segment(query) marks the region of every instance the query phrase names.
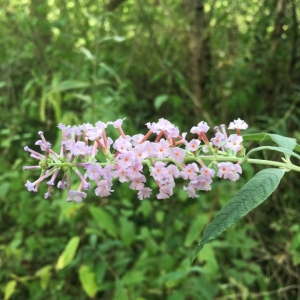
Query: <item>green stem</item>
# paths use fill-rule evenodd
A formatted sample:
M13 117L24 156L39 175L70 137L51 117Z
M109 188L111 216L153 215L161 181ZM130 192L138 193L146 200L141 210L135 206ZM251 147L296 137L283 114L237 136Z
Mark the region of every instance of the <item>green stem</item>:
M184 159L184 163L191 162L196 162L200 160L205 161L228 162L233 162L237 163L238 162L243 163L245 162L253 164L259 164L264 165L273 166L286 169L295 171L300 172L300 167L295 165L291 163L287 163L268 160L252 159L248 158L248 159L237 157L219 156L209 155L205 156L193 156L187 157ZM74 163L56 163L58 162L49 164L49 166L54 167L52 166L61 167L74 167ZM159 159L153 158L150 160L155 161L160 161L168 163L174 163L174 160L171 158L165 158ZM109 163L100 163L101 166L105 166ZM143 163L147 165L147 160L144 160Z
M283 163L275 161L266 160L254 159L247 159L235 157L215 156L201 156L197 157L189 157L185 159L185 162L192 161L196 161L198 157L204 161L212 161L233 162L247 162L253 164L259 164L264 165L275 166L281 168L283 168L300 172L300 167L290 163Z

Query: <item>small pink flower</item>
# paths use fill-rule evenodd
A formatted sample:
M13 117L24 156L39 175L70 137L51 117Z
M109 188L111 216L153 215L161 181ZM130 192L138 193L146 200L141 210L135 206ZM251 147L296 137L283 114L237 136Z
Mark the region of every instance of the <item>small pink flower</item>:
M127 170L128 174L130 178L135 178L141 175L141 173L139 173L143 170L143 166L141 162L136 160L136 161L133 162L132 166L130 166Z
M132 179L132 182L129 187L130 188L134 190L140 190L144 188L144 182L146 182L146 180L145 176L140 174L140 176Z
M123 122L126 118L122 119L119 119L114 122L108 122L108 124L110 124L114 126L116 128L120 127L120 125L121 127Z
M226 148L230 148L232 150L237 152L241 150L242 148L242 144L243 140L242 136L235 134L233 134L228 137L229 142L227 143Z
M118 177L120 182L122 183L124 182L128 182L129 180L128 178L126 169L122 168L118 169L118 170L113 172L113 177Z
M192 164L187 165L181 173L182 178L187 179L194 180L192 179L196 178L197 174L196 172L199 172L199 169L196 163L192 163Z
M238 175L242 173L242 170L239 164L234 164L230 162L225 162L221 163L218 163L219 173L218 171L217 176L221 178L222 177L225 179L229 179L233 181L235 181L239 179L240 175Z
M158 158L164 158L169 156L170 155L170 151L169 144L165 139L161 139L157 144L157 152L156 154Z
M78 191L70 190L68 193L69 196L67 200L69 203L70 199L75 201L76 202L82 202L83 199L81 198L86 198L87 194L83 192Z
M102 197L106 197L110 195L110 192L113 192L113 190L110 190L110 187L107 181L108 180L102 180L98 182L97 185L98 186L95 190L95 194L98 196Z
M90 180L98 181L102 175L102 168L99 163L95 164L88 164L86 168L87 172L87 174Z
M238 120L234 120L234 122L230 122L228 129L244 129L244 130L248 128L248 124L243 120L242 121L239 117Z
M160 187L160 193L156 195L157 197L157 199L166 199L173 195L173 189L168 187L164 187L164 185L161 189Z
M160 181L164 179L164 178L168 176L168 171L165 167L165 163L161 162L156 162L154 167L153 167L151 172L154 179Z
M225 141L225 137L224 134L220 133L222 132L218 132L215 134L215 138L212 138L211 140L214 145L218 147L221 143Z
M131 150L132 148L132 144L130 142L130 138L127 138L119 137L115 142L113 145L113 148L120 152L127 152Z
M170 164L167 168L168 172L168 174L171 176L175 178L178 178L180 176L180 172L176 166L171 164L171 166Z
M148 123L146 124L148 128L148 129L157 134L161 133L159 132L161 131L165 131L168 138L177 138L179 134L179 132L178 128L167 120L163 118L161 118L158 123Z
M193 133L201 134L199 133L202 132L206 133L209 129L210 128L207 124L206 122L202 121L199 123L198 124L196 128L195 126L193 127L192 128L190 132Z
M122 166L126 168L132 165L132 162L134 158L134 154L131 152L125 152L118 154L117 158L118 160L118 165Z
M184 150L178 147L173 147L175 148L172 148L170 157L171 157L176 161L179 163L182 163L183 162L185 153Z
M186 150L191 151L197 151L198 147L199 149L200 141L197 139L193 139L189 142L186 142Z
M151 193L152 189L148 188L149 187L145 187L141 189L140 189L138 193L138 197L141 201L142 200L145 198L149 198Z
M195 180L191 181L191 185L197 189L199 190L203 190L207 191L211 190L211 185L212 181L211 177L206 177L202 175L198 176L197 176Z
M142 144L143 146L144 144L144 151L147 153L148 157L155 157L157 153L158 149L158 147L157 143L149 142L151 141L147 141Z
M101 121L97 121L99 122L95 122L97 123L95 124L97 128L101 129L102 130L106 128L107 128L107 124Z
M206 167L202 167L200 171L202 176L209 178L213 177L215 173L216 172L212 169Z
M84 155L89 153L89 146L86 145L85 142L79 141L77 141L74 146L70 149L72 154L76 156L80 155Z
M190 185L186 187L184 185L183 189L187 191L189 197L194 198L199 197L198 193L197 195L195 189L192 185Z

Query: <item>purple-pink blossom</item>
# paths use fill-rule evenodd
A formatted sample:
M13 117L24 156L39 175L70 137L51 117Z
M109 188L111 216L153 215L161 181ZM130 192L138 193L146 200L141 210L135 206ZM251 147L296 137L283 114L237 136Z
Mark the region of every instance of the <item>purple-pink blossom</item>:
M201 132L206 133L209 129L210 128L207 124L206 122L202 121L199 123L198 123L197 127L193 126L195 127L192 127L191 131L189 132L194 133L200 134Z
M119 119L113 122L98 122L94 125L88 123L77 126L59 124L58 127L62 132L61 148L57 153L51 148L51 144L46 139L43 132L39 132L40 139L35 143L42 150L34 151L27 146L23 149L30 153L30 157L38 161L32 166L23 166L24 170L32 170L39 169L41 173L40 177L34 182L26 181L25 185L29 192L36 192L44 179L48 186L47 191L44 195L45 199L51 197L52 189L56 186L62 189L66 188L68 192L67 201L81 202L87 195L81 190L87 190L96 183L95 194L101 197L108 197L113 191L113 181L128 182L130 188L137 191L137 197L141 200L150 196L152 190L145 186L146 181L145 170L149 170L159 189L157 199L165 199L171 197L176 184L176 179L180 177L188 182L183 188L191 198L198 197L196 190L202 190L207 191L211 190L216 167L218 177L234 181L238 180L242 171L240 164L243 160L243 139L240 133L240 129L245 129L249 126L242 120L238 119L230 123L229 129L236 129L238 133L227 136L225 125L215 126L215 136L209 141L206 134L209 129L208 123L202 121L192 128L190 132L198 134L197 139L187 140L186 133L180 133L178 127L162 117L157 123L146 123L150 131L145 134L125 135L121 127L124 119ZM73 190L74 173L80 181L77 189ZM118 132L118 137L113 140L109 135L110 131ZM157 135L152 141L148 140L153 132ZM238 162L234 164L230 161L231 157ZM59 177L60 170L64 174ZM221 162L226 157L227 162ZM201 146L201 139L205 144Z
M248 124L243 120L242 121L239 117L236 121L235 119L234 122L230 122L228 129L244 129L244 130L248 128Z
M239 174L243 173L242 172L242 170L239 164L234 164L230 162L225 162L221 163L218 163L217 165L219 169L217 176L221 178L223 177L225 179L229 179L233 181L237 181L235 180L239 179Z
M201 142L197 139L193 139L189 142L186 142L186 150L191 151L197 151L199 147L200 143Z

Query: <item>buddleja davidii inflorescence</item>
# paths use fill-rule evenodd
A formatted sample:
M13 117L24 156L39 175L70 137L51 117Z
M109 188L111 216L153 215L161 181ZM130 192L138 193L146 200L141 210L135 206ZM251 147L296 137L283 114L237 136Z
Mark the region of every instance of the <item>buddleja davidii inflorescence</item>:
M51 145L45 138L43 132L39 132L41 139L36 142L43 153L36 152L27 146L23 150L30 152L30 156L39 162L34 166L24 166L23 170L34 169L42 170L40 177L34 182L27 181L25 185L29 191L37 192L41 182L47 179L48 189L44 197L49 198L59 172L63 172L61 180L57 182L57 187L63 189L67 188L68 194L67 201L81 202L88 195L82 190L89 190L91 186L90 182L94 180L96 184L95 195L102 197L107 197L112 193L113 180L130 183L129 188L137 190L139 199L149 198L152 190L145 186L146 178L143 172L144 168L149 168L151 174L159 188L158 199L164 199L172 196L175 185L175 179L180 177L187 180L188 184L182 188L187 191L189 197L198 197L196 191L202 190L207 191L211 190L211 184L214 176L234 181L238 180L242 171L241 164L245 156L245 151L241 134L241 129L247 129L248 125L242 120L238 119L230 123L228 130L236 130L236 133L228 135L226 131L225 125L215 126L215 136L209 140L206 134L210 127L203 121L189 131L198 137L187 142L186 137L187 133L180 134L178 127L163 118L156 123L146 123L149 130L146 135L138 134L133 136L125 135L122 128L122 120L105 123L99 121L95 125L87 124L73 127L59 124L58 128L62 131L62 139L60 153L57 153L51 149ZM119 130L120 136L114 141L105 134L109 125ZM71 190L71 173L76 174L81 181L77 190ZM103 153L106 161L98 161L97 156L98 150ZM147 139L153 134L157 135L153 143ZM209 162L208 166L203 162Z

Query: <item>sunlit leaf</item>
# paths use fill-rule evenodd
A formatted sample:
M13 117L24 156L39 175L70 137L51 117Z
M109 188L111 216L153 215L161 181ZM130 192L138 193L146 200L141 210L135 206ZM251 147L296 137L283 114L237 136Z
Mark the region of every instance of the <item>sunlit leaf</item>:
M77 236L73 236L69 241L64 250L60 256L56 265L56 269L58 269L59 270L64 268L72 262L79 244L80 240L81 239Z
M12 281L9 281L6 285L4 289L4 300L6 300L10 299L10 297L14 294L17 282L14 280L10 280Z
M47 288L49 280L50 279L52 266L50 265L48 265L40 269L36 272L36 275L40 277L40 282L42 289L43 289Z
M97 292L98 288L96 281L96 276L89 266L83 265L82 265L79 270L79 278L81 283L84 290L88 295L91 298L95 296Z

